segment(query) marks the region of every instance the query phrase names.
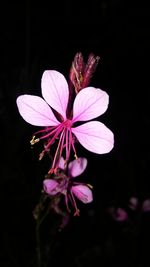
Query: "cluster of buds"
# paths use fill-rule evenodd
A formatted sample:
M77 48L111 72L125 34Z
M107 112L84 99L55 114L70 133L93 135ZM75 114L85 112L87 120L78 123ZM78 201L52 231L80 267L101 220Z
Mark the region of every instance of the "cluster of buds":
M88 86L92 77L93 74L97 66L100 59L100 57L95 55L91 53L88 58L87 63L86 65L85 63L82 54L80 52L76 54L72 63L71 70L70 68L70 73L69 77L75 89L76 94L82 89Z

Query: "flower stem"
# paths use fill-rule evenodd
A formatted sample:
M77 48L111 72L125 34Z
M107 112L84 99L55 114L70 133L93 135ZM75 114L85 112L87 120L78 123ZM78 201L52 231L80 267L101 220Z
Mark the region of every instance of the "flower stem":
M42 223L48 214L49 212L50 207L48 207L47 210L42 218L38 218L37 220L36 231L36 241L37 245L36 249L37 253L37 267L42 267L42 259L41 250L41 246L40 231L40 227Z

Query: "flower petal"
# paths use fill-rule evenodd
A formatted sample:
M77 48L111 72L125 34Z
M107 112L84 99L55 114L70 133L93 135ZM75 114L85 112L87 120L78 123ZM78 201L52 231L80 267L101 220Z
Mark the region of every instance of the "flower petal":
M51 109L48 105L42 98L38 96L28 95L22 95L17 98L17 103L18 109L21 115L25 121L33 125L38 126L55 126L59 124L59 122L54 115Z
M47 70L43 73L42 80L42 94L47 103L58 112L62 115L65 120L66 118L66 112L68 101L69 95L69 91L67 82L64 76L60 73L56 71L52 70Z
M127 212L123 209L119 207L118 208L112 207L111 206L108 210L109 213L115 221L122 222L123 222L128 220L128 216Z
M50 195L56 195L58 192L57 188L59 184L58 183L58 182L52 179L45 179L43 182L43 187L45 192Z
M69 176L74 177L81 175L83 173L87 166L87 159L85 158L79 158L77 159L76 159L69 163L68 168Z
M116 221L121 222L126 221L128 219L128 215L126 211L125 210L121 208L117 208L116 213L114 216Z
M62 156L59 160L58 168L62 169L63 171L65 168L65 161L63 157Z
M150 199L147 199L143 201L142 207L142 211L145 212L150 212Z
M129 200L129 205L128 205L130 209L135 210L137 209L138 205L138 199L137 198L133 196L133 198L132 196Z
M108 94L104 91L100 89L97 89L93 87L88 87L83 89L77 94L77 95L74 102L73 109L73 122L78 121L85 121L90 120L99 116L104 113L107 109L109 100L109 98Z
M114 145L114 138L113 134L103 123L96 121L91 121L93 122L88 122L82 125L72 128L72 132L74 133L78 140L81 144L84 147L88 150L95 153L100 154L102 154L110 152Z
M92 192L89 188L88 186L84 185L74 185L76 186L72 186L71 190L74 195L81 201L86 204L87 203L89 203L93 201L93 196Z

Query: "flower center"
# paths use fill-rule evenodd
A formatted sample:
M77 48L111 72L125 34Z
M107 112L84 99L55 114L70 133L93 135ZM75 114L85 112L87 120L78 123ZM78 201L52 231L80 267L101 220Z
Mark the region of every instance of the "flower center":
M59 191L63 194L65 195L67 192L68 185L69 183L69 179L66 177L62 179L59 185Z
M72 124L72 121L68 119L66 120L62 123L62 124L64 128L71 128Z
M39 160L41 160L45 154L47 151L47 153L50 152L51 145L55 143L56 140L58 140L57 148L56 149L53 160L52 167L49 172L50 173L56 172L59 162L60 157L61 157L64 150L65 150L66 157L65 159L67 163L70 157L71 149L72 148L74 152L75 158L77 158L75 146L74 147L75 140L74 136L72 133L72 120L67 119L58 125L56 126L48 127L43 130L36 132L33 137L31 141L30 140L31 145L32 145L43 139L46 141L46 145L44 146L44 150L40 153L39 158Z

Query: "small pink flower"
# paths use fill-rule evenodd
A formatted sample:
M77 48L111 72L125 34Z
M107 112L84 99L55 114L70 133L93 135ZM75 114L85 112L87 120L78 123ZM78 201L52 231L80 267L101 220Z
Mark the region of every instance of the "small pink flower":
M45 179L43 182L43 186L44 190L48 195L53 196L60 193L65 195L65 199L66 205L69 211L68 200L70 200L75 209L75 215L79 215L79 212L74 196L84 203L85 204L89 203L93 201L93 197L92 192L90 188L90 185L88 185L77 183L72 180L72 178L76 177L82 174L86 168L87 164L87 159L85 158L77 158L79 159L73 161L68 164L68 175L66 176L63 175L63 177L57 180L49 179ZM65 170L65 162L63 158L61 157L59 164L59 168L63 170Z
M142 202L140 204L140 201L135 197L131 197L129 203L129 207L133 210L143 213L144 212L150 212L150 199L146 199Z
M112 207L111 206L108 210L108 212L112 217L115 221L122 222L126 221L128 220L128 216L127 212L123 209L119 207L118 208Z
M139 202L137 198L133 196L133 198L132 196L129 200L129 208L133 210L136 210L138 206Z
M96 121L87 122L79 126L75 126L76 122L87 121L91 120L103 114L107 110L109 99L108 95L105 91L91 87L86 87L79 92L75 98L73 105L73 116L67 117L66 113L69 99L69 91L67 82L64 76L60 73L54 70L48 70L43 73L41 85L43 98L32 95L22 95L17 98L17 104L19 112L25 121L33 125L47 127L44 129L37 132L31 141L31 145L37 142L41 139L45 139L48 140L44 150L41 154L41 159L46 151L48 151L57 138L59 139L58 144L51 169L56 169L58 159L61 157L64 147L66 151L66 160L68 161L71 149L72 148L76 156L76 151L74 143L75 136L83 147L90 151L98 154L102 154L110 152L114 145L114 138L113 134L103 123ZM60 115L56 117L52 110L53 108ZM34 138L40 134L42 136Z
M145 212L150 212L150 199L145 199L142 204L142 211Z

